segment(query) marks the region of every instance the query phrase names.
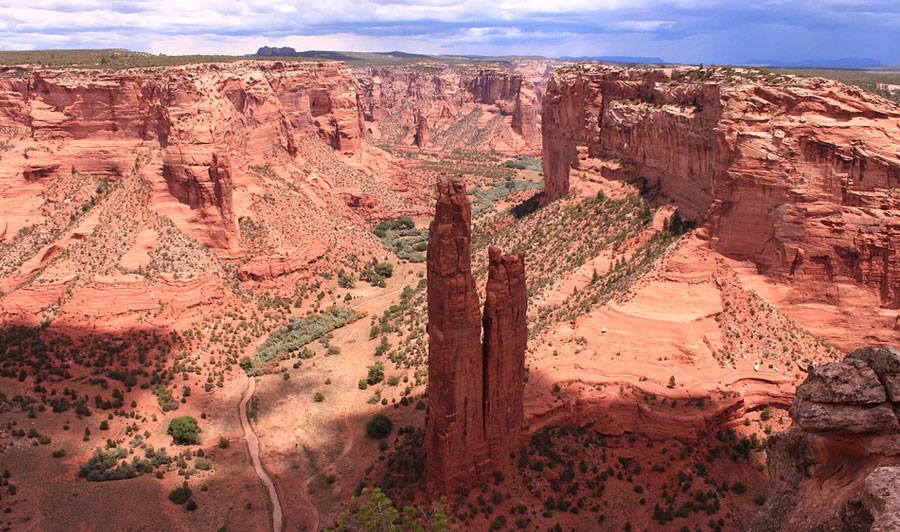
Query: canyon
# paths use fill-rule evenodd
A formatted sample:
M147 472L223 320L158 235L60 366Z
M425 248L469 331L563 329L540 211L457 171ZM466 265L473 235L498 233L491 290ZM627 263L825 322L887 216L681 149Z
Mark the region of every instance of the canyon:
M798 282L858 283L878 291L883 306L893 308L900 306L898 267L895 188L900 178L900 159L895 148L900 119L895 103L833 81L748 72L728 67L653 69L636 69L578 66L557 70L549 82L545 102L544 166L548 199L568 192L570 171L635 182L676 202L681 217L709 223L710 246L723 254L751 259L764 271L782 280ZM834 290L818 290L818 297L837 297Z
M0 67L0 455L8 472L0 504L12 529L255 530L318 530L354 522L382 493L426 523L446 518L451 530L647 529L770 530L854 526L854 530L891 530L896 513L897 363L898 326L897 187L900 107L884 99L833 81L726 67L625 68L537 59L349 61L276 58L127 69L52 69L30 64ZM199 422L199 444L174 442L167 426L182 415ZM188 485L195 509L176 504L171 493Z
M414 145L420 148L484 150L506 153L533 153L539 150L541 136L539 120L541 87L544 77L543 71L526 70L527 64L512 70L494 67L450 66L437 64L402 67L374 67L354 69L354 76L360 88L360 103L366 131L376 144L408 146Z

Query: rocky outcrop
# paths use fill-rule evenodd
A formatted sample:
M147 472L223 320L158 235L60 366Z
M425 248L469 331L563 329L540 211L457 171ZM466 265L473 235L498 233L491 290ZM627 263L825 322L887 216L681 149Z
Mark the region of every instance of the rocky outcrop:
M524 357L527 341L527 324L526 320L527 300L524 254L504 255L499 247L491 246L489 250L489 269L483 316L483 349L484 381L483 386L484 408L484 429L490 455L495 461L500 461L517 448L515 435L524 422L523 398L524 384Z
M429 396L426 426L426 481L431 492L447 493L463 482L475 478L489 467L482 402L484 376L482 360L479 300L471 270L470 227L471 212L463 180L441 178L438 184L435 217L430 226L427 254L427 282L429 353Z
M381 143L413 145L420 147L487 149L509 153L538 152L540 140L540 128L538 124L538 100L533 81L516 72L500 68L473 68L461 69L449 65L430 63L426 65L368 68L355 71L355 78L360 89L360 106L370 137Z
M750 532L805 531L894 531L900 519L900 467L900 425L898 421L899 402L889 398L887 388L900 362L900 351L890 347L868 347L853 352L842 361L813 368L805 382L799 386L790 412L795 424L786 431L770 438L767 448L770 485L770 497L750 527Z
M895 145L900 126L900 107L887 100L829 80L762 74L755 71L725 68L638 69L579 66L560 69L552 76L543 103L545 200L567 193L571 177L590 179L600 177L632 181L650 193L661 194L677 202L680 215L709 223L711 247L723 253L753 260L767 273L782 279L861 283L879 292L885 306L900 308L900 198L891 192L900 184L900 160Z
M522 399L525 343L527 338L524 260L522 255L503 255L498 247L490 249L490 269L484 316L480 316L478 296L471 268L470 230L471 214L464 179L441 176L438 183L435 217L430 227L427 263L428 285L429 382L425 448L426 452L425 474L429 493L444 494L475 479L483 479L507 459L509 450L517 444L518 430L524 417ZM481 339L481 325L486 333L483 345Z
M361 149L362 120L350 71L341 63L313 63L295 64L248 62L225 65L211 64L102 73L79 71L41 71L19 76L12 72L0 74L0 127L21 132L38 142L55 145L52 161L27 153L21 163L9 158L0 169L0 178L17 175L33 181L62 172L74 171L117 178L135 169L137 152L143 176L154 191L154 203L165 212L172 201L188 206L196 214L188 228L196 239L216 248L230 248L238 237L232 197L234 186L256 166L264 166L266 155L274 149L296 154L299 136L317 136L336 150L351 156Z
M428 147L430 141L428 123L427 117L420 111L416 113L416 119L414 141L415 145L419 148L424 148Z

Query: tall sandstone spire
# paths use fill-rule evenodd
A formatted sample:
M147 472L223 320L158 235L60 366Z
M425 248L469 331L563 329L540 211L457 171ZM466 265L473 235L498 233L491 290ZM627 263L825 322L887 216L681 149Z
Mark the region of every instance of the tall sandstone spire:
M503 255L498 247L490 250L490 268L484 317L480 315L478 295L471 269L471 211L463 178L441 175L438 180L435 218L431 224L427 255L429 359L429 399L426 420L426 484L430 493L450 493L456 488L490 474L514 446L524 417L522 401L525 344L527 336L525 316L527 298L523 255ZM480 341L483 324L485 341Z
M471 267L470 248L470 230L471 212L463 179L442 176L437 183L437 201L435 217L430 226L427 253L427 280L429 355L429 396L426 427L426 479L431 493L446 493L464 481L477 477L478 472L488 464L487 448L483 430L483 407L481 399L483 383L479 302Z

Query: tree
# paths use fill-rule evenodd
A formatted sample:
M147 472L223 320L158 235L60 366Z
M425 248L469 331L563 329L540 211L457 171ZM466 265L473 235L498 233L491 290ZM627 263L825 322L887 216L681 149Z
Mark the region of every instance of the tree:
M199 443L199 438L198 434L200 430L197 420L190 416L182 416L172 420L168 426L167 434L171 435L176 443L183 444L195 444Z
M386 262L382 262L375 265L374 269L377 274L385 278L390 278L393 273L393 264Z
M377 413L366 423L366 430L369 435L374 438L379 439L385 438L392 430L393 424L389 417L382 413Z
M352 274L348 273L341 269L338 273L338 282L339 286L343 288L350 289L354 287L356 279Z
M443 509L444 500L437 503L429 510L420 505L415 507L406 506L401 510L396 508L391 500L378 487L363 490L359 496L353 498L349 506L344 507L338 520L335 530L339 532L361 531L370 532L417 531L444 532L448 531L448 519Z

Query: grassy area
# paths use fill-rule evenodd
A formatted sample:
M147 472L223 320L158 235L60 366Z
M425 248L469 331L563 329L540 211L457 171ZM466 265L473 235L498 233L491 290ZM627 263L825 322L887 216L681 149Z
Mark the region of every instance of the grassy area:
M838 81L850 85L858 86L871 93L879 95L900 103L900 91L892 92L885 89L882 85L900 85L900 71L847 70L843 69L772 69L776 71L807 77L821 77Z
M288 325L273 332L265 342L258 347L252 360L248 356L241 359L240 366L251 375L256 375L265 372L265 368L273 363L290 357L297 356L301 349L311 342L324 336L334 330L357 320L362 316L346 306L335 306L319 314L293 318Z
M134 68L170 66L216 62L232 62L248 60L277 61L316 61L331 60L342 61L352 66L376 66L421 65L426 69L429 62L463 66L476 65L505 64L524 59L542 59L537 57L501 56L435 56L394 52L306 51L284 56L202 55L157 55L120 49L82 49L74 50L41 50L0 51L0 65L38 65L44 68L93 68L113 71Z
M31 65L43 68L85 68L113 71L136 68L175 66L204 63L227 63L248 60L243 56L221 55L156 55L119 49L100 49L96 50L44 50L22 51L0 51L0 65ZM314 61L315 59L297 56L297 57L256 57L252 59L268 61L278 60L301 61Z
M424 262L426 258L424 254L427 248L428 228L416 228L413 220L406 216L393 220L387 220L379 223L372 232L380 238L385 246L393 251L399 259L415 263Z

